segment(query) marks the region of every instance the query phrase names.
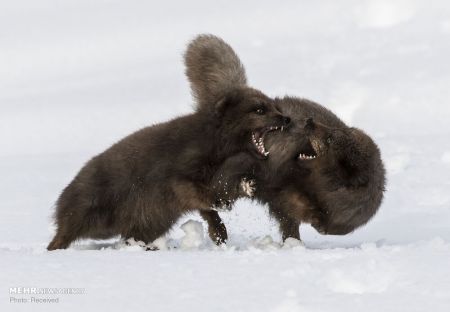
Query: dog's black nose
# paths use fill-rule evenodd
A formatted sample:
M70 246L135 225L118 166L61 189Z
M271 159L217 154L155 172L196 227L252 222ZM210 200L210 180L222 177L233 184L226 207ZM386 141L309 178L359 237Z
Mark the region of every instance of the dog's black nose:
M283 123L285 126L289 125L291 121L290 117L283 117Z

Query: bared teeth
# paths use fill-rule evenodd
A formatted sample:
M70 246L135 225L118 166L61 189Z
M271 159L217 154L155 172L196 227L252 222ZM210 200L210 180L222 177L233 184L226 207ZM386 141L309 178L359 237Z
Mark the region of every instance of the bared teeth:
M298 158L304 160L309 160L314 159L318 156L310 155L306 155L302 153L301 153Z
M255 133L252 133L252 141L255 146L257 150L261 155L265 156L269 155L269 152L266 151L265 148L263 140L263 137L261 137L257 139Z
M263 138L265 133L269 131L272 131L281 129L282 132L284 129L284 127L272 126L267 128L266 128L265 132L264 130L261 137L257 138L257 137L255 133L252 133L252 141L256 148L259 153L264 156L268 156L269 154L269 152L265 150L264 142Z

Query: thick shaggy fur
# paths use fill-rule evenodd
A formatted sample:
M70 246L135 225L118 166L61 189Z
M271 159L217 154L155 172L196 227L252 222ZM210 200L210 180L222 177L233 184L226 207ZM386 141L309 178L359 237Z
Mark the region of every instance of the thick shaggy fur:
M239 59L231 47L220 38L210 35L199 35L190 43L184 56L186 68L186 74L190 82L191 90L199 108L209 110L211 107L210 103L213 103L238 86L247 86L247 80L244 68Z
M210 183L216 171L227 158L242 152L252 158L263 157L257 150L251 139L254 132L269 127L286 126L289 120L283 117L275 107L274 101L258 91L241 85L241 81L231 82L227 75L217 77L214 83L222 89L226 84L226 90L222 90L217 98L208 98L208 109L200 107L195 113L143 129L123 139L99 155L90 160L64 190L57 201L55 217L57 226L56 235L48 246L48 250L66 248L75 240L79 238L105 239L117 235L150 243L168 231L181 215L190 211L199 210L201 215L208 223L212 239L219 243L225 242L227 235L226 230L216 211L211 210L215 202L216 197ZM195 70L187 72L198 78L201 73ZM240 72L234 72L240 77L245 75L242 68ZM208 69L207 62L202 65Z
M283 238L291 237L299 238L299 226L302 221L310 223L323 234L347 234L369 221L377 211L382 201L385 182L385 173L379 150L370 137L360 130L347 127L337 116L322 106L307 100L289 97L276 100L278 108L294 121L288 131L270 133L264 142L270 153L269 159L265 162L255 161L244 154L229 158L216 173L216 186L218 190L218 196L226 201L233 201L240 195L239 190L240 181L244 177L256 179L255 199L269 206L270 212L279 222ZM241 64L235 53L222 40L212 36L201 36L201 44L195 45L196 40L189 48L191 55L199 53L207 54L211 60L220 59L219 65L220 71L214 71L214 66L209 66L210 71L207 75L218 78L225 71L232 82L240 77L230 78L233 71L226 71L227 61L234 69L236 64ZM200 108L212 100L210 98L222 93L221 85L214 83L210 84L208 80L191 80L191 85L194 90L208 90L208 95L203 100L202 93L196 93ZM313 153L318 157L312 160L300 160L299 155L306 152ZM197 68L203 68L201 62L187 62L188 72ZM221 59L221 55L226 55L226 59ZM223 181L228 181L225 188Z
M270 211L280 222L283 238L292 237L299 238L298 225L302 222L311 223L320 233L339 235L346 234L365 224L375 215L382 201L385 184L385 172L379 149L372 139L361 130L345 126L334 114L315 103L305 100L287 97L277 101L281 110L293 119L293 127L283 134L275 133L268 136L266 144L272 156L266 164L260 164L263 168L259 175L260 183L255 196L261 201L269 203ZM317 155L316 159L304 160L299 158L299 154L308 154ZM314 119L308 117L314 115Z

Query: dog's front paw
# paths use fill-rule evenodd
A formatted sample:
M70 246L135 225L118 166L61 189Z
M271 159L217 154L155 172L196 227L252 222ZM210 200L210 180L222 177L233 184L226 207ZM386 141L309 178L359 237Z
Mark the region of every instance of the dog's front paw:
M256 184L255 180L251 179L243 178L241 181L240 186L241 190L245 196L252 198L253 197L256 190Z

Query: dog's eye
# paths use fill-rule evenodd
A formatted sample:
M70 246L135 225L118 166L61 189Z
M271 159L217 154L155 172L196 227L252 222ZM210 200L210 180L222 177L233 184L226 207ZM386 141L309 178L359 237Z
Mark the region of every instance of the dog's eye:
M327 144L331 144L333 140L331 136L328 136L326 140Z
M265 108L261 107L260 107L256 109L255 112L256 113L260 115L264 115L266 112Z

